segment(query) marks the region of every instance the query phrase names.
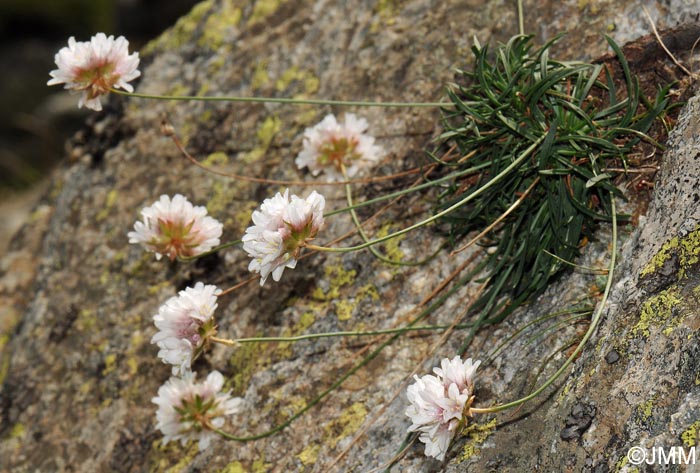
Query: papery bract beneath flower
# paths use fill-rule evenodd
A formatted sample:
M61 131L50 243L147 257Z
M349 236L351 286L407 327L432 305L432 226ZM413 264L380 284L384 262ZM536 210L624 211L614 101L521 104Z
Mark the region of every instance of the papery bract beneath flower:
M312 175L316 176L323 170L330 179L344 179L343 167L347 176L351 177L357 174L361 167L370 165L382 157L383 151L381 147L375 144L375 138L365 133L369 126L366 120L351 113L347 113L343 124L338 123L334 115L330 114L314 127L305 129L303 141L303 148L295 160L296 165L300 168L308 167Z
M426 445L425 454L443 461L450 443L460 423L463 419L465 407L472 396L474 387L473 378L480 361L473 363L471 358L464 361L458 356L451 360L443 358L440 368L433 369L437 376L431 375L426 375L420 378L414 376L416 382L407 388L407 395L410 405L406 412L412 422L409 431L420 431L419 439Z
M64 88L81 94L79 105L98 111L102 109L100 96L108 93L111 88L120 88L132 93L133 88L128 82L140 76L140 72L137 68L139 63L139 53L128 54L128 41L122 36L115 39L112 35L108 37L103 33L98 33L88 42L76 42L74 37L69 38L67 47L62 48L55 56L55 62L58 68L50 72L51 78L46 85L66 84Z
M259 210L254 211L252 217L254 225L247 228L242 240L244 249L252 259L249 265L249 271L260 273L262 286L270 274L275 281L279 281L285 268L294 268L304 245L315 237L324 224L323 211L326 202L323 196L314 191L305 199L292 195L290 200L288 188L283 194L278 193L273 197L264 201Z
M223 231L223 225L214 218L207 216L206 207L194 206L183 196L177 193L171 200L169 196L163 194L158 201L142 210L143 222L135 222L134 231L128 233L129 243L140 243L148 250L154 252L158 260L164 255L173 260L178 257L187 257L196 256L206 252L219 244L221 235Z
M159 330L152 338L151 343L156 343L160 349L158 355L165 362L173 365L173 374L184 373L191 369L191 363L200 353L210 336L214 335L216 328L213 314L217 307L217 297L222 291L215 286L197 282L194 288L189 287L179 292L178 296L172 297L161 306L157 314L153 318L156 326Z
M183 445L190 440L199 440L199 450L205 450L213 438L217 435L213 430L223 427L226 416L240 412L243 402L242 398L232 398L228 392L221 392L224 382L223 376L217 370L208 375L207 379L201 383L194 382L196 375L190 372L185 373L182 378L172 377L158 389L158 396L153 398L152 402L158 405L157 416L157 427L164 435L163 443L166 444L170 441L179 440Z

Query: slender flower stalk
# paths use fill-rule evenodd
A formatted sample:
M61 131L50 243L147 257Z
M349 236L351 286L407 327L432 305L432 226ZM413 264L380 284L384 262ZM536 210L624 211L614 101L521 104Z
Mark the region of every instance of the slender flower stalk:
M134 98L169 101L193 101L216 102L262 103L274 103L298 105L319 105L342 106L376 107L393 108L424 108L449 107L453 104L446 102L389 102L367 101L356 101L325 99L304 99L273 97L261 97L255 96L251 97L233 96L182 96L149 94L126 92L115 89L111 89L113 93Z
M519 406L536 397L551 385L573 362L579 355L583 348L595 331L600 320L607 301L612 284L616 262L617 242L617 219L614 196L611 194L612 236L612 248L607 280L602 298L587 330L583 337L574 350L560 368L537 389L525 397L507 403L484 408L470 407L469 411L469 415L491 413L498 412Z
M65 84L64 88L69 90L73 93L80 93L79 106L99 111L103 108L99 97L119 88L133 93L133 87L128 83L140 76L140 72L137 68L139 63L139 53L128 54L128 42L122 35L115 39L112 35L108 37L103 33L98 33L88 42L77 42L73 36L69 38L67 47L62 48L55 56L56 69L50 72L51 78L46 85L54 85Z

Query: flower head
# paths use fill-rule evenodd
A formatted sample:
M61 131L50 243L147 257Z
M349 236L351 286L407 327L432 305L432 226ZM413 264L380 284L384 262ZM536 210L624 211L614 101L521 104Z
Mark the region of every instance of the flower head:
M129 243L140 243L149 251L155 252L157 260L166 255L172 260L178 257L189 257L198 255L208 251L219 244L223 229L223 225L214 218L207 216L207 209L201 206L193 206L184 196L177 194L171 200L169 196L163 195L153 205L142 210L143 222L135 222L134 231L128 233Z
M244 249L252 259L249 265L249 271L260 273L262 286L268 277L271 273L274 281L279 281L285 268L294 268L303 246L315 237L324 224L323 211L326 202L323 196L314 191L305 199L292 195L290 200L288 188L283 194L278 193L273 197L264 201L259 210L254 211L252 217L254 225L247 228L242 240Z
M137 68L139 63L139 53L128 54L128 41L122 36L115 39L112 35L108 37L103 33L98 33L88 42L76 42L74 37L69 38L67 47L62 48L55 56L55 62L58 68L50 72L51 78L46 85L65 84L64 88L76 92L82 92L79 102L79 107L83 106L98 111L102 109L99 97L109 92L111 88L121 88L129 92L133 92L133 88L128 82L140 76L140 72Z
M365 133L369 126L367 121L351 113L347 113L343 124L338 123L334 115L329 114L322 121L312 128L307 128L304 133L303 148L295 160L296 165L300 168L308 167L312 175L317 176L323 169L331 179L344 179L343 168L348 177L352 177L357 173L361 166L370 164L381 158L383 151L381 147L374 144L375 138Z
M443 358L440 368L434 368L435 375L426 375L421 378L414 376L416 382L407 388L407 395L410 405L406 412L412 422L409 431L420 431L419 439L426 444L425 451L426 456L434 457L439 460L443 460L447 452L449 445L465 415L465 407L471 402L474 386L473 380L476 368L480 365L480 360L473 363L471 358L464 361L458 356L451 360Z
M160 349L158 356L165 362L173 365L173 374L184 373L190 369L192 361L198 357L209 337L215 334L216 330L213 314L217 307L217 297L222 291L215 286L197 282L194 288L189 287L167 300L159 309L157 314L153 317L155 325L159 330L152 338L151 343L156 343Z
M158 389L158 396L153 398L152 402L158 405L157 416L157 427L164 435L163 444L179 439L183 445L190 440L199 440L199 450L205 450L213 438L217 435L214 430L219 429L225 424L225 416L234 414L240 411L243 402L242 398L232 398L228 392L221 392L224 382L223 376L217 370L208 375L207 379L201 383L194 382L196 375L190 372L186 373L182 378L172 377Z

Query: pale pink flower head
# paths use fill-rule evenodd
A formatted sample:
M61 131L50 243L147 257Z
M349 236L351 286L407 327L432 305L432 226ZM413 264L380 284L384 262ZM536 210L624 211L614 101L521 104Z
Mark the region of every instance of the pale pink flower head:
M210 337L216 334L216 326L213 315L217 307L217 296L221 293L220 289L213 285L205 285L201 282L197 282L193 288L189 287L167 300L159 309L157 314L153 318L155 325L159 330L152 338L151 343L156 343L160 349L158 356L166 363L173 365L173 375L182 374L191 369L191 364L203 351Z
M154 252L158 260L164 255L173 260L179 257L190 257L199 255L208 251L219 244L224 225L208 215L205 207L192 205L184 196L177 194L172 199L166 195L162 195L158 201L141 211L143 222L137 221L134 226L134 231L128 233L129 242L141 244L149 251Z
M425 444L425 455L433 457L440 460L444 459L450 444L460 424L466 422L465 415L465 409L471 402L474 385L473 381L474 373L480 362L472 363L471 359L462 362L460 357L456 357L452 360L442 359L441 368L434 368L435 375L426 375L421 378L414 376L416 382L408 387L407 394L410 405L406 411L406 415L411 419L412 423L408 430L420 432L419 440Z
M369 126L367 121L351 113L346 113L342 124L338 122L333 114L329 114L319 123L313 127L305 130L303 140L303 148L295 160L297 167L301 169L307 166L312 175L317 176L321 171L325 171L329 178L335 180L344 180L343 167L348 178L356 175L363 166L368 166L380 159L383 154L382 148L375 144L375 138L365 133Z
M290 199L288 188L283 194L278 193L273 197L264 201L259 210L254 211L252 217L254 225L247 228L242 240L244 249L252 259L249 265L249 271L260 273L262 286L271 273L273 281L279 281L285 268L294 268L300 255L302 248L309 242L314 239L324 223L323 211L325 204L325 198L314 190L305 200L293 194Z
M199 450L204 450L217 435L213 430L220 429L225 423L225 417L240 412L243 402L242 398L232 398L229 392L221 392L224 384L224 377L217 371L212 371L204 382L200 383L195 382L196 375L190 372L185 373L182 378L172 377L159 388L157 397L151 399L158 407L156 415L157 421L157 428L164 434L163 443L178 440L184 445L191 440L199 440Z
M122 35L115 39L113 35L108 37L103 33L98 33L88 42L76 42L74 37L69 38L67 47L62 48L55 56L55 62L58 68L50 72L51 78L46 85L65 84L64 88L80 94L79 107L86 107L98 111L102 109L100 96L107 94L111 88L120 88L133 93L133 88L128 82L140 76L140 72L137 68L139 63L139 53L128 54L128 42Z
M478 359L475 363L471 358L462 361L460 356L456 356L451 360L444 358L441 362L441 366L433 369L433 372L442 379L446 386L454 383L457 387L460 393L467 393L471 395L474 389L474 385L473 381L476 370L481 363Z

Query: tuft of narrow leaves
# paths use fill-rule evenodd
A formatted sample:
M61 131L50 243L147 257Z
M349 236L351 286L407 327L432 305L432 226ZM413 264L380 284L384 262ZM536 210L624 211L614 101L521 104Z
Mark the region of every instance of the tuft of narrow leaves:
M458 83L447 93L454 107L444 110L444 130L440 142L448 146L456 145L463 158L455 162L445 162L433 156L435 160L459 170L479 166L486 166L480 174L455 179L441 194L436 211L451 207L476 191L481 194L445 217L453 242L473 231L480 231L499 219L497 225L480 243L491 248L483 267L488 281L488 287L472 308L479 313L479 324L499 322L520 305L541 294L554 277L567 267L565 262L576 258L585 238L591 238L598 221L611 221L611 195L622 195L611 179L615 176L605 168L626 166L625 156L642 138L660 147L645 134L653 121L668 108L667 87L660 89L652 102L640 97L638 82L632 75L620 49L611 38L606 38L619 59L625 86L617 89L611 72L604 65L558 61L549 57L549 50L558 37L535 49L530 36L519 35L500 46L490 55L488 49L477 44L472 49L475 61L472 72L458 71ZM527 158L511 169L507 169L532 145ZM501 216L511 208L506 218Z

